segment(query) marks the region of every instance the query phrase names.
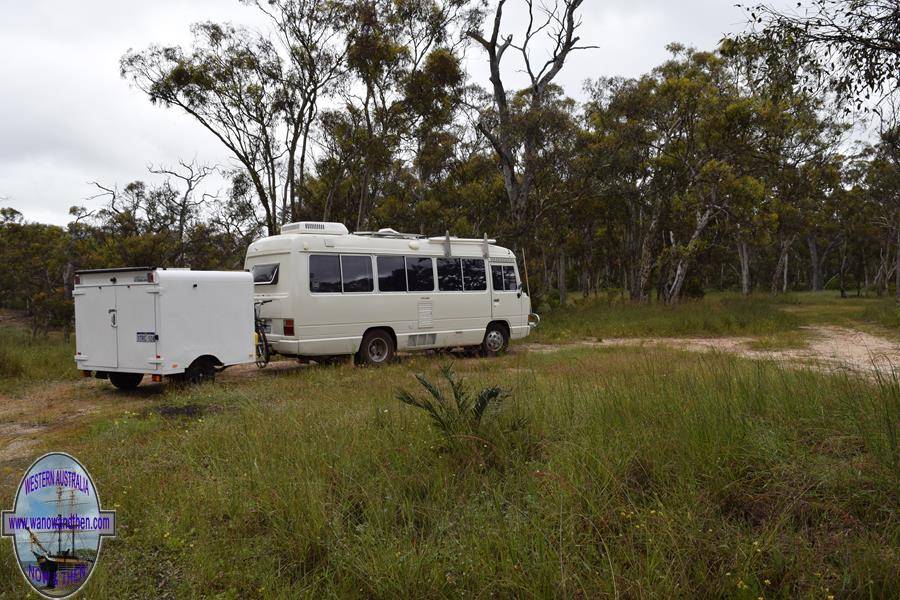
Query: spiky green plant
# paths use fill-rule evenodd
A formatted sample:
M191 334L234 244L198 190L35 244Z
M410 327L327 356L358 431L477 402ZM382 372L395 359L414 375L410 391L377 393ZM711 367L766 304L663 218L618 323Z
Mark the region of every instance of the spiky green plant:
M429 416L436 428L449 438L461 435L473 435L479 432L485 414L492 403L500 400L504 394L503 390L496 386L487 387L474 394L465 384L463 379L454 375L452 365L448 364L441 367L441 373L449 389L449 395L439 386L431 382L419 373L414 376L427 392L425 396L419 397L402 388L397 391L396 398L405 404L424 410Z

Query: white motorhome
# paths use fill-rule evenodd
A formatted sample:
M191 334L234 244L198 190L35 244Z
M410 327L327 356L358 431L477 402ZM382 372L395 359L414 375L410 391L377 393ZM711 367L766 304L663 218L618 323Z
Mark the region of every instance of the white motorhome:
M362 363L377 364L389 361L397 350L406 351L440 348L480 348L483 353L494 354L504 351L511 339L524 338L538 322L522 284L514 253L488 239L464 239L447 236L427 238L386 229L351 234L341 223L301 222L284 225L280 234L257 240L248 249L244 267L253 273L256 302L267 301L260 309L270 347L278 354L302 357L353 355Z

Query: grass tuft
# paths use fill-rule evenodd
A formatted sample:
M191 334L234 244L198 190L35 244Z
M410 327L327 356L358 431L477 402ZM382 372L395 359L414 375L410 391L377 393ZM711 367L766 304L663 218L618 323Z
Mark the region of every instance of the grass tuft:
M6 348L0 346L0 378L18 378L24 375L25 369L21 359Z
M63 343L62 334L53 331L47 336L32 340L28 331L21 327L0 326L0 393L13 392L20 390L30 385L75 378L78 374L73 358L74 354L74 343Z

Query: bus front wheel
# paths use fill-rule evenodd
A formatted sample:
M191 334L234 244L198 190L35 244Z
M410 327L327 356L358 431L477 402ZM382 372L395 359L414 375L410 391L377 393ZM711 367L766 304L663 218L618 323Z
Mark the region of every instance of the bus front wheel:
M484 356L495 356L505 352L509 344L509 334L507 329L503 325L496 323L491 323L487 329L481 347L481 354Z

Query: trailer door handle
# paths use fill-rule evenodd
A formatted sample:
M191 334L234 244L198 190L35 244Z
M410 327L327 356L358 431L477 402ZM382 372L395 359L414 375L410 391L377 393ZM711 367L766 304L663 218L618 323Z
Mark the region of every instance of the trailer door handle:
M500 301L500 299L498 298L496 298L492 301L495 303L499 303Z
M116 315L117 313L116 309L109 309L109 311L111 318L111 324L112 328L117 326L117 322Z

